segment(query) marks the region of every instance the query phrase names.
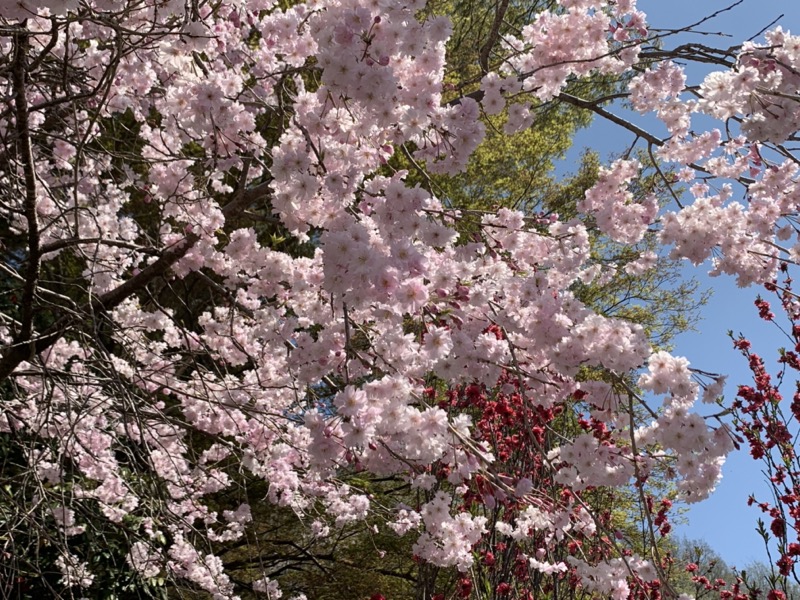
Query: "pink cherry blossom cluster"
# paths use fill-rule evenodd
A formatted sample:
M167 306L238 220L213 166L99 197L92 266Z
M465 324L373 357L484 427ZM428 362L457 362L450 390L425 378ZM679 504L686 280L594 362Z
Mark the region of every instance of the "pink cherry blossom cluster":
M656 197L651 194L639 202L635 202L631 193L625 190L626 184L636 177L640 165L633 161L615 161L608 170L602 169L595 184L586 192L584 200L579 203L578 208L588 214L594 214L599 229L613 240L629 244L634 244L642 239L650 224L655 220L659 209Z
M635 41L641 36L646 36L645 14L635 9L635 0L621 2L560 2L567 10L563 12L542 12L523 30L518 38L508 38L504 40L510 50L507 62L510 72L521 79L523 89L531 92L541 100L548 100L558 95L570 76L584 76L594 71L609 73L621 73L636 62L641 47Z
M461 571L465 571L472 565L473 559L471 549L486 531L486 517L474 517L462 511L453 518L450 514L450 503L444 492L439 492L434 499L423 506L421 516L427 530L419 539L414 548L414 553L438 566L455 566Z
M702 99L699 103L700 110L721 119L727 119L739 114L747 114L742 124L742 131L750 140L782 142L800 126L800 113L792 96L796 95L800 82L796 68L800 59L800 38L791 35L779 27L765 34L766 44L747 42L742 46L737 67L727 72L716 72L709 75L700 87Z

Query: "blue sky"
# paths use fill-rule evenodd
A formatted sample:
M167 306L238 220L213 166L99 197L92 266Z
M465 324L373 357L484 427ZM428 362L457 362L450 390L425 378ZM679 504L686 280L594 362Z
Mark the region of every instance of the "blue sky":
M758 289L739 289L733 280L727 277L711 278L704 274L709 268L696 269L687 264L686 272L699 278L702 285L714 291L712 298L703 310L699 331L682 334L676 341L674 353L688 358L694 367L710 372L723 373L729 376L725 395L728 400L735 395L737 385L751 383L745 360L733 349L727 331L742 332L753 342L755 350L771 360L776 348L784 344L777 330L759 319L753 305ZM746 501L751 492L770 500L757 464L743 450L730 456L724 470L724 478L710 500L690 506L685 524L676 527L677 533L693 539L705 539L730 565L742 567L753 561L766 561L766 554L762 539L755 533L756 521L762 514L754 507L747 507ZM704 35L682 36L679 43L690 41L718 47L729 47L754 36L779 16L784 15L778 22L784 29L800 32L800 3L793 0L744 0L741 4L703 25L701 29L707 32L727 32L730 36ZM676 28L688 25L733 3L717 0L639 0L638 7L648 14L648 23L655 28ZM591 147L602 152L622 152L633 140L633 136L609 124L597 123L578 135L566 163L574 162L584 147ZM695 83L703 72L694 71ZM674 46L676 41L667 41L666 46Z

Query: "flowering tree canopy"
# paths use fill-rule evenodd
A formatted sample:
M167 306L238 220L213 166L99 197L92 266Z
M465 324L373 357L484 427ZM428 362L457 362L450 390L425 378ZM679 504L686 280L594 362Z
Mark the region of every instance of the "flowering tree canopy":
M800 38L775 28L761 40L722 51L693 45L668 49L669 38L653 35L634 0L561 0L532 11L525 26L512 32L501 27L509 2L499 2L474 78L459 81L444 53L452 25L435 2L383 0L219 0L15 0L0 1L0 80L6 101L0 114L0 225L3 237L0 312L0 430L20 489L8 491L18 508L4 516L3 560L21 566L25 560L9 540L32 528L58 552L54 595L91 595L95 574L72 542L100 521L124 533L127 568L141 581L166 576L220 598L281 596L279 575L269 572L236 579L214 548L245 536L258 502L292 508L311 537L325 538L351 523L377 518L377 529L412 538L416 561L462 573L457 595L479 594L469 574L513 545L509 578L488 593L511 596L534 584L556 596L560 586L613 599L679 597L664 579L658 547L641 556L597 500L604 491L631 489L640 497L651 537L667 533L670 501L651 495L648 481L656 471L672 479L681 501L703 501L715 487L736 433L694 404L718 400L724 378L698 375L684 359L651 347L643 327L596 312L576 297L575 286L612 276L620 266L592 255L590 241L593 231L631 249L649 235L672 257L712 263L713 274L733 276L741 286L774 282L780 267L798 260L799 161L785 145L800 127ZM531 126L540 110L559 102L592 112L634 133L674 201L668 207L633 184L644 166L630 154L605 167L569 217L501 208L468 215L420 180L458 175L486 133L486 117L499 115L506 135ZM345 474L399 477L428 494L418 505L378 503ZM591 78L620 81L621 91L597 97L578 97L568 84ZM609 103L620 100L662 122L663 138L624 118ZM700 82L688 83L681 62L710 62L715 70ZM220 497L245 484L261 491L233 507ZM655 267L656 253L643 252L624 268L641 273ZM692 200L682 199L674 185L688 186ZM788 575L796 554L781 556ZM735 586L720 593L745 599ZM570 431L565 415L579 415Z

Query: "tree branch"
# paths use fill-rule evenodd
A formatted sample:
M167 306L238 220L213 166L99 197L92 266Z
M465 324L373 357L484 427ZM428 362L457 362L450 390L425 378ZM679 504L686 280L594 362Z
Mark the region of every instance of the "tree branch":
M22 314L20 330L15 338L15 342L24 352L24 346L30 341L33 329L34 299L39 277L41 257L36 192L36 180L28 119L28 107L26 95L27 55L29 45L29 36L26 23L22 22L14 37L14 63L12 71L17 150L24 177L24 212L27 223L28 262L23 289L21 306Z
M508 8L509 4L509 0L500 0L499 5L496 10L492 26L488 38L480 49L479 62L481 68L481 72L485 74L489 72L489 58L492 50L499 37L499 31Z
M156 261L115 288L99 296L94 297L79 308L76 315L72 314L64 316L28 344L15 343L8 348L0 360L0 381L6 380L20 363L45 350L53 344L80 319L94 313L111 310L158 278L165 276L173 265L179 261L201 239L197 234L191 233L183 240L166 249ZM252 203L268 194L271 181L267 181L237 194L235 198L221 209L226 220L237 216Z

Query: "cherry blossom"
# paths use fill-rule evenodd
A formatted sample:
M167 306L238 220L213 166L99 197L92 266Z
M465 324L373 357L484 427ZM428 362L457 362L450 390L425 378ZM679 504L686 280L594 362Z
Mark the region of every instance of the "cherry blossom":
M445 85L450 20L422 2L315 0L286 7L268 0L24 2L0 2L0 84L9 100L0 131L14 150L3 153L1 216L10 234L3 261L4 280L19 298L0 312L0 381L10 393L0 407L0 434L18 446L35 489L25 517L58 531L60 586L75 593L96 586L90 565L69 545L97 519L128 534L124 561L137 577L181 579L217 598L237 598L242 586L210 548L243 538L255 521L253 498L220 508L218 498L249 478L263 484L265 502L291 509L313 539L371 520L400 536L413 536L416 559L459 572L461 590L472 594L471 572L497 563L497 544L516 543L512 571L520 583L542 574L609 598L640 597L658 588L661 562L636 556L590 502L592 491L636 489L654 537L668 533L670 501L649 496L648 477L657 467L669 475L681 500L696 502L710 495L737 440L728 426L703 417L697 402L716 403L724 377L702 385L685 359L651 347L643 327L602 313L581 301L575 289L613 273L592 248L599 235L637 253L627 271L645 274L666 253L736 278L740 285L768 283L799 256L797 159L780 145L800 128L798 38L779 28L741 46L692 88L676 56L654 53L648 23L633 1L563 0L534 15L526 26L497 40L491 65L456 92ZM645 141L656 168L627 155L604 168L567 218L502 208L478 214L459 212L429 177L458 175L485 136L485 115L499 115L508 134L531 126L544 103L566 102L610 119ZM661 118L670 137L661 140L604 108L570 93L574 80L620 75L633 110ZM398 478L427 496L415 506L383 506L356 482L359 473ZM754 358L757 388L740 390L742 412L759 412L773 391ZM652 167L675 202L666 208L636 180ZM271 598L282 597L280 578L249 574L248 588ZM764 426L773 446L786 450L786 432L774 420ZM558 432L558 417L574 416L575 432ZM756 453L765 451L752 423L746 435ZM69 286L50 281L63 264L69 270ZM661 246L638 253L647 235ZM701 114L716 125L696 131ZM688 201L671 186L687 183ZM783 552L784 572L797 553Z

